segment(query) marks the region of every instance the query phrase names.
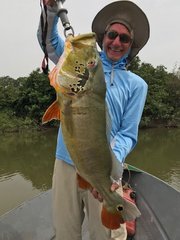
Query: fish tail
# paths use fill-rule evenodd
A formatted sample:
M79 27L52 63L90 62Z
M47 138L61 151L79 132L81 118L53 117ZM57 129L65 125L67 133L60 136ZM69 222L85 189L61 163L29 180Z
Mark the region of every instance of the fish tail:
M118 210L125 222L126 221L130 221L134 220L142 214L140 212L136 205L128 200L124 199L123 198L123 203L117 206L117 212Z
M116 199L116 203L120 202L117 204L115 209L112 209L105 204L102 209L101 216L101 220L103 225L108 228L113 230L119 228L121 224L127 221L132 221L134 220L141 215L140 211L139 210L135 204L131 202L127 199L125 199L117 193L115 193L113 194Z
M112 230L117 229L121 226L119 225L125 222L124 221L122 217L119 213L112 213L108 211L107 210L103 205L101 213L101 220L103 225L107 228Z

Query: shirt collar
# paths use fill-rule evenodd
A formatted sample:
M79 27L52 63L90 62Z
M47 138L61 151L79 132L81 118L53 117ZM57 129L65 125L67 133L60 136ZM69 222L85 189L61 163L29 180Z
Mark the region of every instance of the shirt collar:
M105 51L101 51L100 54L103 64L103 65L105 69L105 71L111 71L113 66L113 69L117 69L126 70L127 60L127 58L129 54L130 51L130 49L128 53L127 53L121 58L117 61L116 62L109 59L106 54Z

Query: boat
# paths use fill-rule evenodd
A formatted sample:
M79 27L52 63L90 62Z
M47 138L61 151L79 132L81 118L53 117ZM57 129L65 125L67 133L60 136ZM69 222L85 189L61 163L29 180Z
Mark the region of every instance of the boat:
M175 189L163 181L148 173L129 165L127 169L124 172L122 180L130 185L136 193L136 203L142 215L136 220L136 232L134 236L127 239L136 240L180 240L180 192ZM56 238L52 224L51 197L52 190L51 189L28 201L26 201L18 207L5 214L0 217L0 240L52 240ZM87 220L85 217L82 230L82 240L89 240L89 237L87 227Z

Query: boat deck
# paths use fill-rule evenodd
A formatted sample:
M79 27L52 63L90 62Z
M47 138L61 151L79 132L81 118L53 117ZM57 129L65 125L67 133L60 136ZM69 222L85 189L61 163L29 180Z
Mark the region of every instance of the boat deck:
M137 193L137 203L142 215L137 221L136 235L133 240L180 240L180 193L162 181L149 174L142 172L131 172L131 178L130 182ZM43 193L31 200L24 203L19 207L5 214L0 217L0 240L54 240L54 232L52 224L51 193L52 189ZM83 240L89 240L89 237L87 227L87 221L86 218L83 224ZM128 177L128 172L125 171L124 178L126 181Z

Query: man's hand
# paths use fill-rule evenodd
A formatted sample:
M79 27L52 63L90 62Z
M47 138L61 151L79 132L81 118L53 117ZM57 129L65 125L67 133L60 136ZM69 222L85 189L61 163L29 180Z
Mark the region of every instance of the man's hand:
M99 202L103 202L103 198L95 188L91 188L90 191L94 197L94 198L99 200ZM113 193L115 191L120 187L118 183L114 182L111 186L111 189L110 189Z
M103 202L103 198L102 197L95 188L91 188L93 189L90 189L90 193L91 192L95 199L99 200L99 202Z

